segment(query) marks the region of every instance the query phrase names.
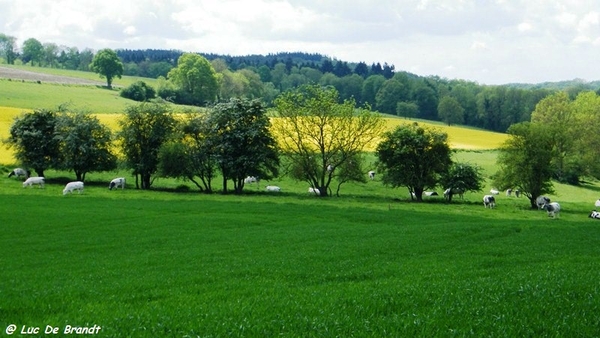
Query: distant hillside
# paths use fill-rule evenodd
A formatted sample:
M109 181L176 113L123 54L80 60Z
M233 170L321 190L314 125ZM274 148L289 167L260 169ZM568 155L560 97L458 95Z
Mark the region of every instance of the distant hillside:
M582 79L572 79L574 80L569 80L554 82L547 82L531 84L523 83L512 83L505 85L511 87L525 89L540 89L557 90L561 91L565 90L569 91L572 90L577 89L577 91L589 90L596 91L600 90L600 80L594 81L589 82Z

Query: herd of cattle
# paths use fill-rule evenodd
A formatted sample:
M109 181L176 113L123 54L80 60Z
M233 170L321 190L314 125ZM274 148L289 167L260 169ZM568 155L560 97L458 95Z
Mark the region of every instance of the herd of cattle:
M536 204L539 210L546 210L549 217L558 218L561 208L559 203L555 202L551 202L550 198L545 196L541 196L536 199ZM25 177L26 179L23 183L23 187L37 185L43 188L45 183L44 177L30 177L31 171L17 168L9 173L8 177ZM483 207L492 209L496 207L496 200L495 195L499 195L499 191L495 189L491 189L489 194L483 195ZM63 190L63 196L76 190L81 194L84 189L84 183L81 181L74 181L66 184ZM112 180L109 184L109 190L117 188L125 189L125 177L120 177ZM462 198L464 191L457 189L453 189L449 188L444 191L444 198L448 199L451 194L455 194ZM258 183L258 178L249 175L244 181L245 184ZM517 197L521 196L519 190L506 189L506 196L510 197L513 193ZM265 190L272 192L280 192L281 188L277 186L268 185ZM594 209L588 217L595 219L600 219L600 213ZM308 192L312 194L320 194L319 190L310 186ZM368 176L372 181L375 175L375 171L369 171ZM595 208L600 208L600 198L595 203ZM430 192L424 192L428 196L438 195Z

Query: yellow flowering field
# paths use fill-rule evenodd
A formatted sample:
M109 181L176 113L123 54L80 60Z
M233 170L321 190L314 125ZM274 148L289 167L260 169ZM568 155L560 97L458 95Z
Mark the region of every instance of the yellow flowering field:
M418 123L425 126L437 128L448 133L451 147L455 149L477 150L492 149L498 148L502 142L508 138L506 134L499 133L457 126L449 126L433 123L418 121ZM9 135L10 127L14 118L20 114L32 110L18 108L0 107L0 139L5 140ZM122 114L94 114L99 120L102 123L110 128L114 131L118 131L118 122ZM12 151L7 149L5 145L0 144L0 163L5 164L11 164L15 162ZM387 129L390 130L401 124L410 124L416 121L396 118L385 118ZM369 151L374 151L376 144L371 144Z

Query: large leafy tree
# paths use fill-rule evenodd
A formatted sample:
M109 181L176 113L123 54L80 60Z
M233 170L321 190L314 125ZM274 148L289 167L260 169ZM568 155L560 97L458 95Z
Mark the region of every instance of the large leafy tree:
M96 117L85 114L64 114L59 116L57 127L57 136L60 141L60 147L63 158L60 166L65 169L69 170L73 170L78 181L84 181L87 172L96 172L107 171L115 169L117 164L116 157L111 151L112 134L109 128L101 123Z
M509 137L500 148L497 163L499 167L494 179L494 185L502 189L509 188L517 189L530 200L531 208L537 209L536 200L541 195L553 192L552 178L553 172L551 164L554 157L554 143L552 139L552 135L544 125L527 122L511 125L508 131Z
M0 56L4 57L7 64L14 64L17 55L16 50L16 37L10 36L0 33Z
M212 180L216 177L217 169L217 163L215 157L214 149L212 149L212 142L209 142L210 136L209 132L210 127L207 121L208 114L193 113L189 113L187 121L180 124L180 137L176 137L173 141L166 143L161 149L159 154L160 158L159 169L162 176L187 179L192 182L202 191L206 193L212 193Z
M600 137L597 136L600 129L600 96L592 91L580 93L572 103L572 110L575 114L575 122L568 126L563 126L576 130L577 135L574 141L574 145L570 151L575 154L581 167L581 174L588 175L597 179L600 179L600 144Z
M228 192L227 181L232 180L234 184L234 191L239 194L243 191L244 179L248 176L252 176L267 179L278 176L279 154L276 141L269 129L271 124L264 107L259 100L233 99L227 102L216 105L209 114L207 123L210 127L208 145L213 151L223 178L223 193Z
M33 67L36 61L41 67L41 62L44 56L44 48L41 42L34 38L30 38L25 40L23 44L22 51L22 57L24 62L26 63L30 61Z
M310 186L319 190L321 196L328 196L331 181L345 179L352 170L348 161L360 161L360 156L382 132L384 127L384 122L380 115L367 109L356 109L354 100L346 100L339 104L337 91L333 88L314 85L306 85L294 91L287 92L279 96L275 102L279 118L274 119L273 125L282 151L291 167L290 172L295 179L307 182ZM353 164L359 168L359 163Z
M566 92L559 92L543 99L537 104L535 109L531 115L531 123L544 125L544 129L553 136L554 157L552 163L552 168L554 171L554 177L560 182L578 183L579 167L577 153L574 149L574 145L581 132L580 126L576 122L576 115L572 107L571 101Z
M115 51L111 49L102 49L94 56L89 66L92 71L99 74L101 78L106 78L107 82L107 87L112 89L112 82L115 77L120 78L123 74L123 64L120 60Z
M43 177L46 169L58 166L61 160L60 143L58 138L56 138L57 116L55 112L48 110L36 110L33 112L24 114L15 118L13 123L10 128L10 136L5 142L9 147L14 149L16 160L26 167L33 168L37 175Z
M138 176L141 180L141 189L150 189L152 182L152 176L157 172L159 160L159 151L162 145L168 141L171 137L176 124L176 121L171 112L166 104L153 102L155 103L142 103L138 105L128 107L125 112L124 117L120 122L121 131L117 134L121 144L122 152L125 156L127 166L132 169L136 179L136 187L139 188Z
M448 141L447 134L434 129L420 126L415 124L398 126L395 130L385 133L383 140L377 147L378 165L379 171L383 172L383 182L394 187L406 186L411 194L418 201L422 201L423 192L438 185L441 176L448 171L452 163L451 158L451 151Z
M210 62L202 56L194 53L185 53L177 60L177 66L169 71L168 75L168 79L173 82L180 91L183 96L180 100L186 102L180 102L198 105L202 105L214 101L217 95L218 89L218 84L216 72Z

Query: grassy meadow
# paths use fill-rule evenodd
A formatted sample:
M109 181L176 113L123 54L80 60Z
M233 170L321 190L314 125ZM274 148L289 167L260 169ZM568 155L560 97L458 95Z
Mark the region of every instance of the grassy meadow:
M47 326L58 328L61 337L66 327L101 327L98 337L483 337L600 337L600 223L587 217L600 193L596 183L575 187L558 184L552 199L560 202L563 209L559 219L549 219L544 212L529 210L527 199L499 195L497 209L484 209L480 198L485 192L470 193L448 205L439 197L426 198L425 203L411 203L406 189L392 189L383 185L378 177L364 184L343 184L340 197L320 198L307 194L307 184L283 178L245 187L245 195L199 194L190 182L157 178L151 191L134 190L134 178L125 171L87 174L85 193L62 196L63 185L74 178L73 173L48 170L46 188L22 188L21 179L6 177L14 165L11 154L1 147L0 158L0 337L15 324L15 335L40 327L40 337ZM495 172L496 148L507 135L433 124L446 132L457 149L454 159L481 165L487 178ZM0 98L0 137L5 138L13 117L28 107L11 108ZM108 180L125 175L128 184L125 190L108 191ZM100 120L114 128L118 114L99 114ZM282 193L266 193L263 187L269 184L281 186ZM389 118L388 127L414 121ZM367 165L374 166L372 154ZM220 189L218 177L213 186Z

